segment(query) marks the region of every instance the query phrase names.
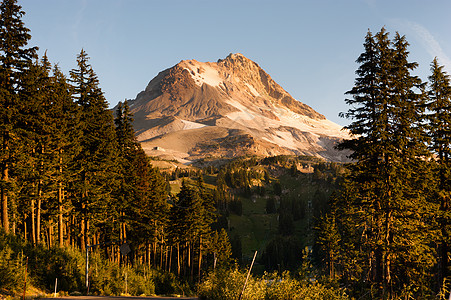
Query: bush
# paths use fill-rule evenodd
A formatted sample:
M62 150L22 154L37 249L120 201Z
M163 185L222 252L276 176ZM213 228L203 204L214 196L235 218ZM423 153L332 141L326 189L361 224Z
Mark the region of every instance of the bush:
M14 294L19 292L23 288L24 284L25 269L23 259L16 257L13 252L9 246L5 246L0 252L0 292L4 292L10 294Z
M48 292L54 291L55 285L55 279L58 278L58 291L69 294L86 293L85 282L85 253L71 247L61 248L57 246L48 249L40 245L34 246L23 241L18 236L7 235L0 228L0 294L10 295L14 296L23 292L26 263L26 257L28 257L27 287L37 287ZM156 271L147 266L142 265L134 266L121 266L106 259L98 252L92 251L89 258L89 273L90 293L112 295L128 294L137 296L142 294L151 295L157 293L168 294L172 293L185 294L192 294L187 284L183 284L172 274Z
M237 299L242 291L247 276L246 272L240 272L236 266L233 270L225 269L218 269L208 275L206 280L205 280L199 285L198 292L199 298L207 300L211 299L220 300ZM250 276L242 299L264 299L265 295L265 282L256 280L251 276Z
M288 272L284 272L280 277L277 273L267 273L260 279L250 276L242 299L263 300L277 300L281 299L288 300L299 300L303 299L316 300L342 300L349 299L347 295L341 290L333 287L327 287L318 283L300 280L293 278ZM209 300L227 300L238 299L243 287L247 273L241 272L236 268L229 270L223 269L214 271L208 276L206 280L199 285L198 293L200 299Z
M184 294L183 290L179 288L181 286L180 285L176 277L173 273L171 273L160 271L155 278L155 285L156 293L159 295L165 295L180 294Z

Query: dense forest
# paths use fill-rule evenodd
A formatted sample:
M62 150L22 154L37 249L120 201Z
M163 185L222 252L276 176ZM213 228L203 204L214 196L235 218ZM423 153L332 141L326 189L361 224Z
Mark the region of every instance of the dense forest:
M38 48L28 46L31 36L21 19L24 14L16 0L3 0L0 6L0 205L1 218L0 241L0 295L17 295L31 286L49 292L59 282L58 289L66 293L124 294L197 294L206 299L237 299L240 295L254 251L260 254L242 299L446 299L450 289L451 181L451 81L436 57L431 64L431 73L426 83L412 73L418 64L408 60L408 41L397 32L392 38L384 27L374 35L368 30L363 52L358 58L355 85L347 94L349 110L341 115L352 122L346 127L354 136L337 146L350 152L353 163L343 164L326 162L317 158L288 156L239 158L217 165L199 161L199 166L165 171L159 170L134 138L133 118L126 100L111 111L99 85L99 79L89 62L89 55L82 49L74 60L77 66L66 75L45 55L38 57Z

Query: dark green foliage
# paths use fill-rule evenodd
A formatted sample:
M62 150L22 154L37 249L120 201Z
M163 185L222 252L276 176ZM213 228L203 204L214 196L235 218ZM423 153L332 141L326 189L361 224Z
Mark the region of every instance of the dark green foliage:
M232 251L232 247L226 230L223 228L219 231L213 232L212 237L210 249L209 251L213 253L215 262L214 263L214 267L225 267L230 265L231 261Z
M19 292L23 288L23 284L25 276L26 262L26 257L22 254L19 253L18 249L20 249L20 241L16 238L6 235L3 229L0 229L0 293L4 294L7 293L12 295Z
M275 199L271 197L266 200L266 213L271 214L275 213L277 212L275 200Z
M267 245L263 254L262 255L260 260L262 264L264 264L267 270L296 270L300 266L301 262L303 245L302 244L298 237L291 235L289 236L278 236Z
M278 230L279 228L279 233L284 236L288 236L294 234L294 219L292 213L288 211L283 211L279 213L279 225Z
M280 183L278 182L274 182L273 186L274 194L278 196L281 196L282 192L282 188Z
M4 288L13 292L19 292L19 289L23 291L23 287L25 276L25 269L28 269L27 281L44 290L51 290L55 282L55 278L58 278L60 290L70 291L79 290L83 285L83 256L69 249L53 248L49 250L41 246L36 247L29 244L25 243L17 237L5 234L2 230L0 233L0 248L5 255L2 258L0 265L0 274L9 276L0 281ZM3 259L8 259L5 265ZM28 267L26 267L27 261L28 257Z
M241 264L242 260L242 244L241 237L238 235L236 234L232 236L231 243L232 258L236 259L239 264Z
M335 278L335 265L337 261L339 253L341 252L341 238L334 215L325 214L320 220L316 228L318 234L316 238L316 242L319 247L319 251L317 253L318 258L322 261L323 264L327 265L328 274L331 279Z
M292 208L292 203L294 203L290 200L292 199L282 198L280 202L279 211L279 215L278 222L279 220L279 225L278 229L280 234L284 236L288 236L294 234L294 220Z
M228 206L230 212L235 214L239 216L241 216L243 211L241 198L239 197L233 197L231 201L230 201Z

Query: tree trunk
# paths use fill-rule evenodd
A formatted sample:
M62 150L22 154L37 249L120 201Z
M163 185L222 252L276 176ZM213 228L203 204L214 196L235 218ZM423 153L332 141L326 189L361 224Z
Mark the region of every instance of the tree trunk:
M156 263L157 259L156 257L157 253L157 243L155 240L153 243L153 267L156 268L157 262Z
M58 238L59 246L62 247L63 247L64 242L63 237L63 211L61 193L62 193L61 188L59 188L58 193Z
M41 195L39 196L37 204L36 223L36 241L39 245L41 238L40 240L41 232L41 206L42 204ZM40 194L42 193L40 189L39 194Z
M32 244L35 245L36 243L36 232L35 215L35 201L33 198L31 201L31 228Z
M170 247L169 256L168 271L169 272L171 272L172 261L172 257L173 251L172 253L173 248L172 244Z
M1 198L2 218L2 226L6 233L9 233L9 228L8 207L8 196L7 194L8 192L6 187L2 187L1 190ZM3 165L2 176L2 180L4 183L8 182L9 178L8 171L8 164L6 161ZM4 146L4 150L8 150L8 146Z
M27 220L25 219L27 219L25 216L24 220L23 225L24 223L24 237L25 241L28 241L28 235L27 237L28 233L27 224Z
M199 251L199 255L198 270L198 278L200 284L201 275L201 271L202 257L202 237L200 237Z
M83 216L80 225L80 249L84 252L86 248L85 247L85 236L86 228L85 230L86 220L86 216L84 215L85 213L83 212ZM84 211L83 208L82 210Z
M164 253L163 249L164 247L163 242L161 242L160 247L160 269L163 269L163 259Z
M63 239L63 189L61 180L60 178L60 182L58 184L58 196L57 194L58 202L58 238L59 246L62 247L64 242ZM60 154L59 161L59 175L62 176L62 149L60 149L59 154Z
M59 246L62 247L64 242L63 239L63 208L62 189L62 185L63 184L59 183L58 194L58 238Z
M11 230L14 236L16 233L16 221L15 223L16 216L14 212L12 212L12 217L13 221L12 222L12 226Z
M151 258L150 243L146 243L146 260L148 267L151 267Z
M180 245L181 244L177 243L177 275L180 276Z

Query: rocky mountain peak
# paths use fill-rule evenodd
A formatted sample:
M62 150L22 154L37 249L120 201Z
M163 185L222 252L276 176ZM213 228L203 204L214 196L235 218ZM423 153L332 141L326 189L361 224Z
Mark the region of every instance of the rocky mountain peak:
M138 140L142 142L151 155L165 156L172 155L176 158L192 160L209 156L229 157L246 154L260 155L299 154L322 156L334 160L342 160L342 158L331 158L340 154L334 152L332 140L340 139L347 134L340 131L341 127L329 121L322 115L303 103L296 100L278 84L258 64L237 52L215 62L200 62L196 60L183 60L176 65L161 72L151 80L145 90L137 95L136 99L129 102L134 116L134 124Z

